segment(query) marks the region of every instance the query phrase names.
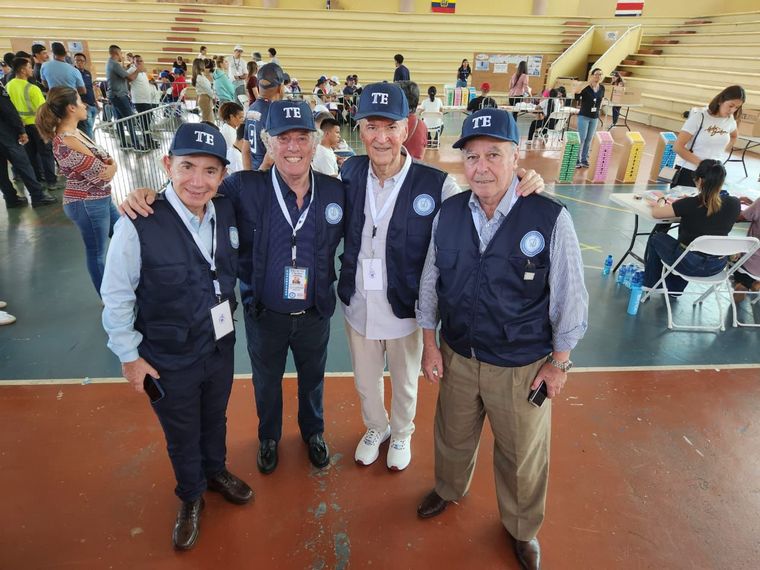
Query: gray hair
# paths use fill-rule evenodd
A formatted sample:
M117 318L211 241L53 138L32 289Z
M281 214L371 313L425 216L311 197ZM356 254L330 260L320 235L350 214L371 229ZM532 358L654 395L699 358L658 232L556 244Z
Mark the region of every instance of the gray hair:
M357 121L358 126L359 125L360 129L364 127L367 124L368 120L367 118L362 118ZM405 118L394 122L399 123L403 123L404 125L408 127L408 118Z
M263 143L268 152L272 152L272 141L274 137L267 132L266 130L262 130L260 134ZM312 143L312 150L315 150L321 141L322 135L321 131L309 131L310 138Z

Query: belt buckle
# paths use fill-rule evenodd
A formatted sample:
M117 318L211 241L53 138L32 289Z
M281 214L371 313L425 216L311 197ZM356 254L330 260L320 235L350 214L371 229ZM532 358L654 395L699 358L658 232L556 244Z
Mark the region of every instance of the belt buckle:
M301 316L305 314L306 314L307 311L305 310L300 310L302 311L290 313L290 316Z

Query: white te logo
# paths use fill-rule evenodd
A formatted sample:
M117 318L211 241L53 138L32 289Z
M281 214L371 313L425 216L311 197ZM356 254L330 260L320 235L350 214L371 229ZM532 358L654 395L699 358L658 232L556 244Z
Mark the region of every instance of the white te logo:
M300 108L296 107L286 107L284 109L286 117L287 118L301 118L301 115Z
M197 134L196 142L202 143L213 146L214 142L214 134L206 133L202 131L195 131L196 136Z
M375 92L377 93L372 93L373 103L373 104L377 104L378 102L383 105L387 105L388 103L388 94L386 93L381 93Z
M473 117L473 130L481 127L491 127L491 116L482 116L480 117Z

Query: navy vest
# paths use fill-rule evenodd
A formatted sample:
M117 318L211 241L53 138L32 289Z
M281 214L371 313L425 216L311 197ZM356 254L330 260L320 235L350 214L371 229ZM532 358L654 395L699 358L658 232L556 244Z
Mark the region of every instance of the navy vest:
M232 351L235 341L234 332L215 342L210 310L217 302L213 287L211 269L179 215L164 197L160 196L153 205L154 214L146 218L139 217L132 221L139 236L141 251L141 272L136 294L137 313L134 328L144 336L138 349L139 354L159 371L186 369L216 351ZM235 213L229 200L219 197L214 199L216 215L216 236L215 249L216 271L223 299L229 299L233 313L236 305L234 290L237 273L237 233Z
M442 188L448 173L414 160L398 195L389 224L386 245L387 297L395 316L399 318L414 318L420 279L432 232L432 223L442 201ZM341 169L341 177L346 185L346 200L348 217L338 290L338 295L344 304L349 305L355 290L357 264L365 218L365 209L367 177L369 166L369 156L357 156L346 160ZM429 202L423 198L417 199L425 194L433 200L432 208L419 209L418 205L428 206Z
M240 234L240 249L241 259L239 276L241 281L252 287L251 296L243 301L257 310L260 304L266 276L268 244L270 233L272 201L276 201L269 171L241 171L235 175L241 177L240 184L243 190L237 200L237 211ZM316 213L315 243L315 258L314 295L315 306L320 315L330 318L335 308L335 298L334 283L337 278L335 260L335 253L344 233L345 192L343 184L338 179L315 172L316 198L311 207ZM278 216L282 215L277 207ZM301 247L299 239L299 252Z
M440 272L437 284L438 307L441 318L441 334L448 345L457 353L469 359L473 354L480 361L499 366L514 367L527 365L552 352L552 331L549 316L549 283L551 235L563 206L549 198L533 194L518 200L495 234L482 256L479 252L479 239L468 203L470 191L449 198L441 207L435 239L437 249L436 264ZM532 280L525 280L526 269L535 274Z

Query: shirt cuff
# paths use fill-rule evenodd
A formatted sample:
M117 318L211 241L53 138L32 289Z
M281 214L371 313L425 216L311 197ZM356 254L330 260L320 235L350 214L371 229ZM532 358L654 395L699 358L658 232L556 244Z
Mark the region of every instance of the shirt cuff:
M120 353L117 355L121 363L127 363L135 361L139 358L139 353L137 349L133 349Z

